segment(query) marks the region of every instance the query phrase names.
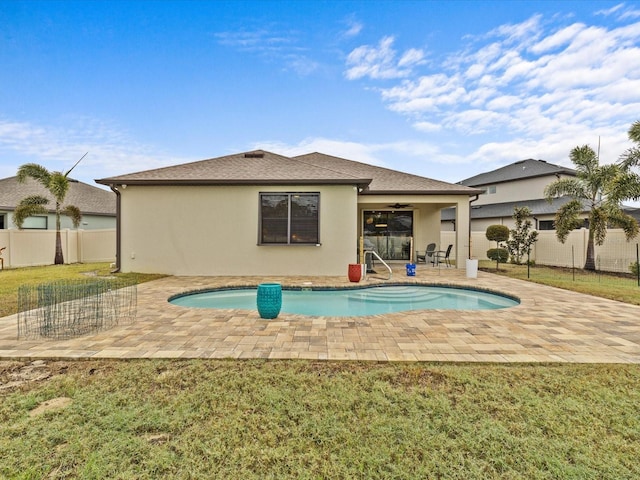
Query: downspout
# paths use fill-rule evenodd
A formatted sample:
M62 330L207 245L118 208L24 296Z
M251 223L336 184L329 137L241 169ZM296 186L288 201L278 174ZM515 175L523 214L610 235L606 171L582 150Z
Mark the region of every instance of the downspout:
M113 185L109 185L109 187L116 195L116 260L115 269L110 273L119 273L121 266L121 194L117 188Z
M469 211L468 232L468 258L471 259L472 257L472 242L471 221L471 211L472 209L471 204L479 199L479 194L476 194L474 198L469 200Z

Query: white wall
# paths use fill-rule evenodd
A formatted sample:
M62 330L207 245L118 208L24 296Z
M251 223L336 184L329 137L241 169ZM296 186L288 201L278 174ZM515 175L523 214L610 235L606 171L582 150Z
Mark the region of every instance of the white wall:
M348 264L357 261L357 192L354 186L306 186L302 185L270 186L129 186L121 191L122 258L121 271L168 273L178 275L346 275ZM259 213L259 192L320 192L320 245L258 245Z

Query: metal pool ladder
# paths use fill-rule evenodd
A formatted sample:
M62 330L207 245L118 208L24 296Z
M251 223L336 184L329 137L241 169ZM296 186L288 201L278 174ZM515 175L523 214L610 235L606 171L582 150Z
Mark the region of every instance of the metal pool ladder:
M364 251L365 261L365 265L366 263L366 258L367 254L370 254L371 256L375 256L386 268L388 271L388 278L386 278L386 280L390 280L392 275L392 270L388 264L378 255L378 253L372 250L366 250Z

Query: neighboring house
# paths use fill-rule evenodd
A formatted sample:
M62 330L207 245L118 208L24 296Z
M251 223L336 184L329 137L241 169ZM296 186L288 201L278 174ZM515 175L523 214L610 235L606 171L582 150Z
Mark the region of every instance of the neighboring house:
M519 161L492 171L480 174L458 182L458 184L479 189L484 192L471 202L471 231L485 231L488 226L494 224L503 224L512 228L514 224L513 217L514 207L529 207L532 212L534 228L541 230L553 230L555 213L559 207L570 201L569 197L558 198L549 203L545 198L544 191L546 186L558 179L575 177L576 173L573 169L552 164L542 160L527 159ZM442 231L451 231L457 227L452 209L445 209L442 213ZM589 215L585 209L585 218Z
M24 183L17 182L17 177L11 177L0 180L0 229L18 228L14 225L12 217L15 208L23 198L34 195L41 195L51 200L46 207L50 210L48 215L35 216L27 218L23 225L23 229L56 230L55 215L55 199L41 184L31 178L27 178ZM113 192L74 180L70 180L70 187L65 199L65 203L77 206L82 213L83 217L79 228L84 230L114 228L116 224L116 197ZM61 225L62 229L73 229L73 223L67 216L61 216Z
M318 153L289 157L259 150L201 161L96 180L116 192L118 200L117 266L123 272L154 272L178 275L346 275L349 263L358 263L359 245L372 243L380 255L388 260L405 263L414 257L414 250L424 250L428 243L440 241L440 213L443 208L452 208L457 222L464 227L456 231L454 252L459 268L463 268L469 245L469 199L481 191L465 186L452 184Z

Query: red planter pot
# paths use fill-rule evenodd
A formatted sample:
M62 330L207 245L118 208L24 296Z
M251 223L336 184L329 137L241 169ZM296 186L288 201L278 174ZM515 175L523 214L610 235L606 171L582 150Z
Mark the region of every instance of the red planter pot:
M349 264L348 273L348 277L351 282L358 282L361 280L362 274L362 268L361 264Z

